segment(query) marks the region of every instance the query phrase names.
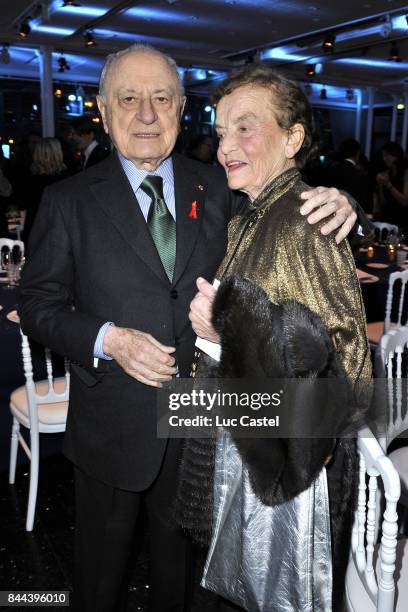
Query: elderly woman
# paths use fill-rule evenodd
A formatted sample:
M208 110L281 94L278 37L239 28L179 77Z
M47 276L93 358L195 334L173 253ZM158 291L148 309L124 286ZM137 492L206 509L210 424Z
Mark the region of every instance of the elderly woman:
M216 275L219 280L227 278L221 288L225 300L225 283L234 274L233 290L239 289L240 279L252 281L258 288L247 298L244 285L233 314L226 313L230 336L234 331L237 338L245 334L252 341L246 327L258 322L259 333L265 334L265 322L261 320L266 307L257 308L265 292L271 303L279 304L294 300L308 309L311 317L318 315L323 323L319 332L326 334L341 368L353 385L371 376L370 358L365 329L365 318L352 255L347 241L337 245L335 239L315 231L298 213L301 203L300 194L306 187L302 182L298 167L306 161L314 143L312 112L306 98L296 84L265 65L249 65L225 81L217 92L216 130L219 138L218 158L227 175L229 188L247 193L252 204L251 211L230 221L228 251ZM254 476L251 483L264 503L283 506L307 488L327 464L332 525L333 585L333 610L340 602L344 579L352 504L352 484L355 467L354 442L327 440L313 446L313 461L309 463L300 456L297 465L289 466L284 457L280 466L275 440L269 440L270 446L266 447L265 462L272 456L270 478L274 491L263 490ZM307 556L289 537L289 526L280 518L279 537L291 550L280 549L278 540L270 540L271 550L275 550L283 569L274 591L273 601L264 603L264 607L251 607L245 594L234 601L251 609L261 609L269 612L310 611L328 612L332 607L330 595L319 600L318 589L308 596L294 583L284 584L288 568L283 553L301 562L296 571L301 572L307 564ZM206 498L197 485L207 480L201 472L191 476L196 466L189 464L189 444L186 445L179 497L184 505L184 514L181 521L200 541L206 529L200 524L196 500ZM221 339L210 323L215 291L207 281L198 278L197 284L199 291L191 306L190 319L198 336L218 343ZM331 568L322 569L322 559L312 559L308 567L310 585L317 585L316 566L321 576L331 576ZM232 377L246 376L245 369L234 368ZM296 542L306 541L309 534L299 533ZM245 462L256 450L255 444L249 454L241 453ZM299 520L296 529L314 529L305 525ZM299 343L297 351L303 355L306 347ZM296 316L289 322L292 327L297 325ZM260 356L252 352L250 360L256 359ZM221 337L223 352L227 344ZM306 453L309 443L306 439L304 446ZM263 531L262 540L268 537Z

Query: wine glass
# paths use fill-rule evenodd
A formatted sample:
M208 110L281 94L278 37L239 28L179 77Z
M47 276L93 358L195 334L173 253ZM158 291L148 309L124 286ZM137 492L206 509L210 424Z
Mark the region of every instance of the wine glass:
M15 262L15 257L12 250L3 249L1 253L1 268L6 271L7 275L7 284L3 286L3 289L10 290L8 289L13 289L17 286L19 278L19 265L21 264Z

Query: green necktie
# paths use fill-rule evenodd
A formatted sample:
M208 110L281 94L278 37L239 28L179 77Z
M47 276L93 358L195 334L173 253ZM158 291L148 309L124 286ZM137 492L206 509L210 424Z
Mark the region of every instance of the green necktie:
M163 180L161 176L147 175L139 187L152 199L150 206L147 220L147 224L166 273L171 283L173 277L176 255L176 224L168 209L163 196Z

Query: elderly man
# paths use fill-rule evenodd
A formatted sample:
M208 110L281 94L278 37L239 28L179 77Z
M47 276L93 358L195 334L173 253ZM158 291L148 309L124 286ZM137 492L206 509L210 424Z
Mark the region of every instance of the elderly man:
M185 99L174 60L149 47L133 46L108 58L101 80L98 103L106 132L110 135L116 151L100 164L46 191L33 233L21 291L21 315L24 332L34 339L69 358L72 364L70 404L64 452L74 462L77 512L74 593L76 609L82 612L117 612L126 606L126 570L140 504L144 501L150 525L151 547L150 609L155 612L184 610L186 576L189 566L184 536L171 528L168 511L175 486L179 441L156 438L156 388L176 374L188 376L193 355L194 335L188 317L189 304L194 296L196 277L211 279L226 249L228 220L244 204L229 191L222 171L172 154ZM316 190L305 205L307 213L326 201L331 202L314 214L314 221L338 211L337 217L331 219L328 230L336 229L347 218L341 233L345 235L356 220L346 200L336 190Z

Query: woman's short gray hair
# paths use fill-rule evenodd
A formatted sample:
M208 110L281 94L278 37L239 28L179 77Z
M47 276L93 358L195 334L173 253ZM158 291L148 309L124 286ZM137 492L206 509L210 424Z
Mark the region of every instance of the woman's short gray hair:
M215 103L238 88L247 85L259 86L270 90L272 106L277 123L281 129L288 130L297 123L303 126L305 134L303 143L295 157L299 166L303 166L306 162L317 150L319 141L315 128L312 109L302 89L294 82L275 69L265 64L256 63L247 65L225 79L213 94L213 99Z
M128 54L140 52L148 52L156 55L162 59L167 65L176 80L178 84L180 97L184 96L184 88L178 69L176 62L168 55L162 52L154 47L147 44L135 43L124 49L115 53L108 55L100 76L99 87L99 94L106 102L106 82L113 64L122 57Z

